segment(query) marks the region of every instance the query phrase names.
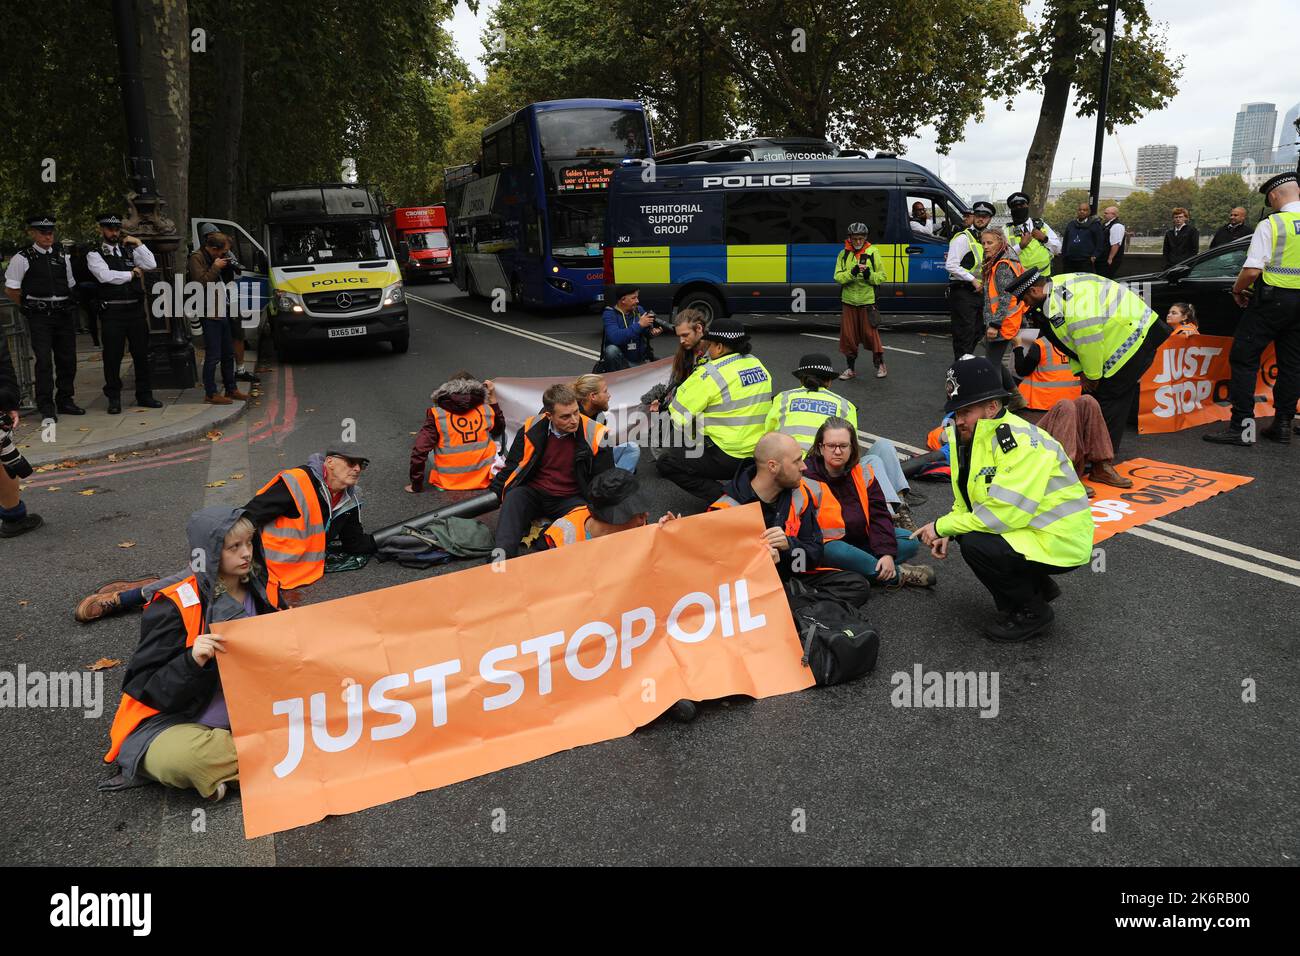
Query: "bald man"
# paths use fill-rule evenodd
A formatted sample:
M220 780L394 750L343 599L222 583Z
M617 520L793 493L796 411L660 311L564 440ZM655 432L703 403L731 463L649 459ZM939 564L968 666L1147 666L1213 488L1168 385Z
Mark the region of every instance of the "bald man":
M1247 210L1243 207L1235 207L1230 211L1227 224L1219 228L1214 235L1210 245L1211 249L1251 235L1253 230L1246 224Z
M804 467L803 452L795 439L779 432L769 432L761 438L755 448L752 462L741 467L733 478L724 485L724 495L710 506L710 511L758 502L761 506L765 530L763 536L783 581L795 574L811 573L820 565L823 554L823 541L812 491L802 477Z
M1102 228L1105 249L1096 261L1096 273L1105 277L1113 279L1117 274L1123 259L1126 231L1126 227L1119 219L1119 206L1111 205L1103 209Z

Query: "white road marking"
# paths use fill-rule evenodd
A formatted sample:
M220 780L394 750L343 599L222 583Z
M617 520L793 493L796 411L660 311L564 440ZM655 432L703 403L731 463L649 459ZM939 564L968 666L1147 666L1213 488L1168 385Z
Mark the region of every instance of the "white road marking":
M1144 527L1152 528L1189 538L1252 557L1283 567L1300 570L1300 561L1244 545L1225 539L1158 520L1152 520L1145 523Z
M901 348L887 345L883 345L884 349L916 355L925 355L925 352ZM799 333L803 336L824 339L834 341L838 341L840 337L836 336L808 333Z
M1173 548L1197 555L1222 564L1238 568L1300 588L1300 577L1290 575L1272 568L1250 562L1148 530L1142 527L1126 529L1125 533L1166 545Z
M599 354L594 350L555 339L539 333L535 333L459 310L434 301L408 294L408 298L464 319L501 331L534 341L576 355L594 360L599 359Z

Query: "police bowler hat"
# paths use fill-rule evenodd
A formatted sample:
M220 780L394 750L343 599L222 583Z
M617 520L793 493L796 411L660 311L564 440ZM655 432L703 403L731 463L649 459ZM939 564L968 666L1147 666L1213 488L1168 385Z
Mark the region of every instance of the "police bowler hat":
M994 399L1008 399L1011 395L1003 388L1001 371L984 357L971 357L958 360L947 370L946 383L947 401L944 407L944 412L953 412L971 405Z

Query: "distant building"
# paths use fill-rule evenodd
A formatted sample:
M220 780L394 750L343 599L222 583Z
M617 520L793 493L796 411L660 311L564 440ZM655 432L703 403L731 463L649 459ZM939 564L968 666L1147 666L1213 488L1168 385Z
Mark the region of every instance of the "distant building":
M1278 147L1273 158L1274 163L1294 166L1300 156L1300 131L1297 131L1295 124L1300 115L1300 102L1290 108L1286 114L1278 135Z
M1236 115L1231 157L1231 165L1238 168L1247 159L1259 165L1271 164L1273 159L1274 132L1277 124L1277 111L1274 103L1246 103Z
M1257 188L1267 179L1279 173L1293 171L1296 165L1293 158L1291 162L1254 164L1249 161L1244 162L1239 166L1214 166L1198 167L1195 173L1195 181L1198 186L1203 186L1209 181L1219 176L1236 173L1241 176L1248 186L1253 189Z
M1127 183L1121 183L1110 181L1101 181L1099 189L1101 199L1110 199L1121 200L1136 192L1149 192L1149 189ZM1089 180L1065 180L1051 182L1048 193L1048 202L1056 200L1067 190L1082 190L1087 193L1091 185Z
M1136 179L1137 185L1147 189L1154 189L1165 184L1175 177L1176 173L1178 148L1172 145L1161 144L1141 146L1137 152L1137 160Z

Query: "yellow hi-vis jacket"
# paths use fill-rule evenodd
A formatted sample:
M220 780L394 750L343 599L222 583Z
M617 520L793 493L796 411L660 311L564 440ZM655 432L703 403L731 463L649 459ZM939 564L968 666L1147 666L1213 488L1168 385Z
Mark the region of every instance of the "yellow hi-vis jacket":
M755 356L732 353L698 366L677 389L669 406L671 421L689 434L695 429L726 454L735 458L748 458L765 432L772 398L770 374Z
M1117 282L1092 274L1075 273L1052 278L1050 293L1042 305L1042 310L1060 344L1076 357L1070 364L1072 370L1093 381L1111 377L1135 354L1152 327L1160 319L1137 294Z
M1267 220L1271 234L1271 257L1262 271L1263 281L1270 286L1292 289L1300 289L1300 212L1280 212L1272 215Z
M766 431L778 431L795 438L805 453L810 449L817 432L825 420L830 417L839 417L848 420L857 430L857 409L851 401L826 389L810 390L802 387L781 392L773 398L766 422Z
M999 534L1016 551L1029 560L1060 567L1077 567L1090 561L1095 528L1088 499L1072 465L1059 443L1044 431L1008 412L997 417L978 421L969 451L970 460L965 490L961 486L960 448L953 425L948 425L947 436L952 456L951 472L954 495L953 510L935 521L935 532L942 537L974 532Z

